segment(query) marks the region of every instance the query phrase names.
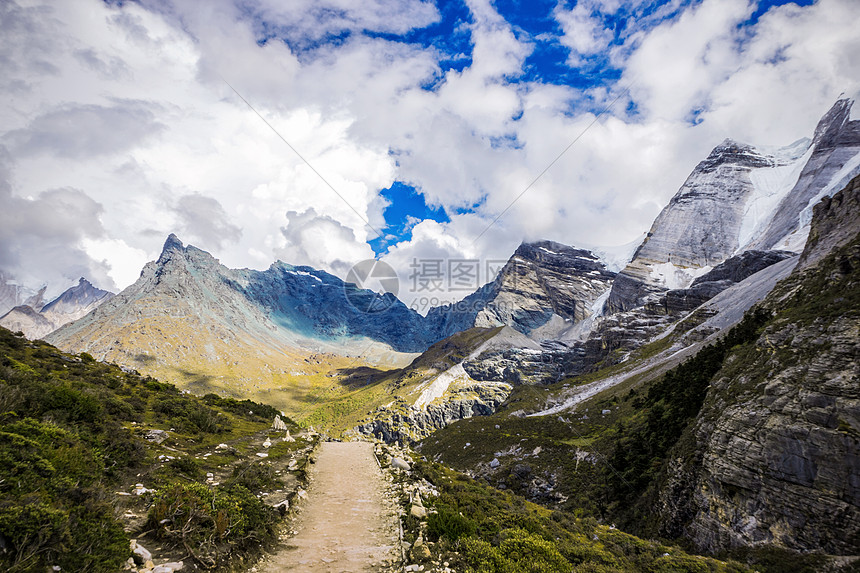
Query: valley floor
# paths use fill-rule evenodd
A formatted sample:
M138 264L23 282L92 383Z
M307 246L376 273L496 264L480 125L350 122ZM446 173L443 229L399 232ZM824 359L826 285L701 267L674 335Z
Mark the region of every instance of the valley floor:
M308 500L300 506L300 513L290 532L284 536L280 550L257 567L258 572L277 573L285 571L300 571L312 573L381 571L396 566L400 559L399 548L397 507L388 491L389 486L374 458L373 445L367 442L326 442L321 445L317 460L311 470Z

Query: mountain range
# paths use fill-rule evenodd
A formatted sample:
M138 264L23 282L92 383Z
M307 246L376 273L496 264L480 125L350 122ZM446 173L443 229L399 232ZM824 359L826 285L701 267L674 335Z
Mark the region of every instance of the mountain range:
M111 292L96 288L86 279L82 277L77 285L69 288L55 299L45 304L42 300L46 287L41 289L10 309L0 317L0 325L14 332L23 332L28 338L35 339L41 338L60 327L81 318L100 305L114 296ZM13 291L13 287L6 282L5 286L9 291Z
M430 309L423 317L388 293L380 295L316 269L276 262L267 270L228 269L209 254L169 236L159 259L146 265L137 281L114 298L101 298L94 312L45 336L62 349L80 351L204 390L212 385L225 392L262 391L294 396L317 387L341 366L404 366L436 342L470 328L510 327L539 344L552 377L569 376L615 362L726 288L801 250L809 230L811 205L841 188L860 168L860 122L850 120L851 100L840 100L822 117L811 139L804 139L780 149L765 151L726 139L694 171L657 218L630 261L617 275L594 253L548 241L521 244L494 279L459 302ZM46 321L23 309L5 318L47 329ZM291 401L260 395L285 406ZM376 303L379 312L363 312Z
M422 316L389 293L379 294L314 268L275 262L267 270L229 269L210 254L169 235L158 259L145 265L137 282L113 297L84 281L48 304L8 283L0 295L18 305L2 318L32 332L54 326L43 338L65 351L80 352L170 381L197 394L216 393L270 403L302 421L336 434L418 444L424 454L548 506L578 510L602 520L615 520L640 534L684 539L701 551L716 552L761 546L855 556L860 546L860 431L857 274L860 224L860 122L850 120L852 100L839 100L821 119L811 137L774 150L726 139L701 161L659 215L625 267L617 273L595 252L546 240L521 244L493 280L456 303L435 307Z

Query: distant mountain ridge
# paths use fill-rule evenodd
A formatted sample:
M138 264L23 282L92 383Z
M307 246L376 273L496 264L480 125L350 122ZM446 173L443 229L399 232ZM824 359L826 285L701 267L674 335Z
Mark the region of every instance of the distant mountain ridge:
M77 285L71 287L46 305L42 301L46 286L22 304L16 306L0 317L0 325L14 332L21 331L29 338L33 339L40 338L62 326L83 317L91 311L114 296L111 292L94 287L89 281L82 277Z
M522 379L556 378L589 371L601 364L617 361L715 296L761 270L800 251L808 230L803 199L837 191L833 185L860 169L857 122L848 120L852 101L840 100L820 121L813 137L771 152L726 139L699 164L659 216L625 268L616 275L593 252L545 240L520 245L494 279L459 302L431 308L424 317L393 296L362 289L324 271L277 261L264 271L226 268L208 253L169 236L158 260L147 264L137 282L91 314L51 334L47 340L66 350L83 351L153 373L181 383L205 385L279 387L279 391L349 363L402 365L437 342L467 329L507 326L539 343L552 367L535 362L529 355L506 350L489 365L475 368L482 378L523 363ZM363 312L370 301L383 302L381 312ZM312 367L308 366L309 355L326 355ZM789 250L750 247L769 243ZM243 369L249 358L258 365ZM764 238L779 235L777 242Z

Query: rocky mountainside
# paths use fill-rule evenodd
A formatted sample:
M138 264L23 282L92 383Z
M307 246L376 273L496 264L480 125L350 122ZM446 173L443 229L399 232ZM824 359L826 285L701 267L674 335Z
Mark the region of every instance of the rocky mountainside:
M607 292L615 276L598 257L589 251L575 248L550 241L539 241L520 245L492 282L458 303L430 309L426 319L437 332L446 335L473 327L493 327L506 325L537 340L554 338L564 331L595 314L595 303Z
M45 305L44 296L46 286L36 290L30 289L22 285L10 275L2 270L0 270L0 316L4 315L13 308L17 306L28 306L38 312Z
M547 386L516 386L494 415L455 422L420 441L421 453L550 507L579 511L641 535L685 540L703 552L734 556L765 572L857 570L860 539L860 253L860 175L843 190L815 206L807 247L800 257L771 252L778 260L722 291L647 344L629 353L627 361ZM738 278L763 256L755 252L715 268L695 286Z
M748 247L757 249L788 248L802 249L809 227L813 206L824 197L831 195L846 186L850 180L860 172L860 120L850 120L851 109L854 103L851 99L842 99L837 102L820 121L816 128L811 147L807 153L810 157L804 164L796 183L781 200L767 226L763 227L759 235L752 238Z
M428 348L435 334L423 328L424 318L395 299L387 301L385 311L366 313L353 306L356 300L379 297L376 293L360 289L320 270L277 263L265 271L227 269L208 253L192 246L184 246L175 235L169 236L157 261L146 264L138 281L82 318L50 334L47 339L61 348L83 352L152 374L199 392L220 391L235 395L258 395L286 410L293 409L305 394L325 382L331 370L355 364L405 365L413 356L407 353Z
M83 317L91 311L114 296L111 292L96 288L84 278L80 278L77 285L66 290L57 298L46 304L40 303L44 288L26 303L13 308L0 318L0 326L16 332L21 331L30 339L40 338L62 326Z
M767 250L778 248L799 252L803 248L812 204L842 188L860 169L860 122L849 120L852 100L839 100L819 122L812 140L801 140L787 147L769 152L727 139L696 167L682 187L656 219L646 238L635 253L633 259L614 281L607 303L609 312L621 312L643 306L655 295L671 289L684 289L697 277L736 254L750 249Z
M860 176L845 189L815 207L810 241L795 272L775 289L761 306L773 316L752 346L736 352L714 378L701 411L688 434L696 448L677 451L658 499L665 533L688 536L700 549L711 551L737 546L774 544L803 551L820 550L835 554L856 554L860 540L860 305Z

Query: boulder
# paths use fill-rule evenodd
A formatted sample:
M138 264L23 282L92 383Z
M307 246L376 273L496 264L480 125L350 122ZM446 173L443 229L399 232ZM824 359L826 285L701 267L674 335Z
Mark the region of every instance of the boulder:
M151 560L152 556L151 552L141 545L136 542L133 538L130 542L130 547L135 563L142 565Z
M429 547L424 543L423 536L419 534L419 535L412 547L410 553L411 558L415 561L425 561L431 557L431 553Z
M287 426L280 417L279 415L276 415L272 425L272 429L278 431L282 431L287 430Z
M423 519L427 516L426 510L424 507L416 504L412 504L410 511L410 515L418 519Z
M160 444L169 438L169 433L163 430L155 429L153 430L149 430L145 435L145 439L156 444Z
M394 457L391 462L391 466L396 469L400 469L408 472L411 468L409 463L402 459L398 457Z

